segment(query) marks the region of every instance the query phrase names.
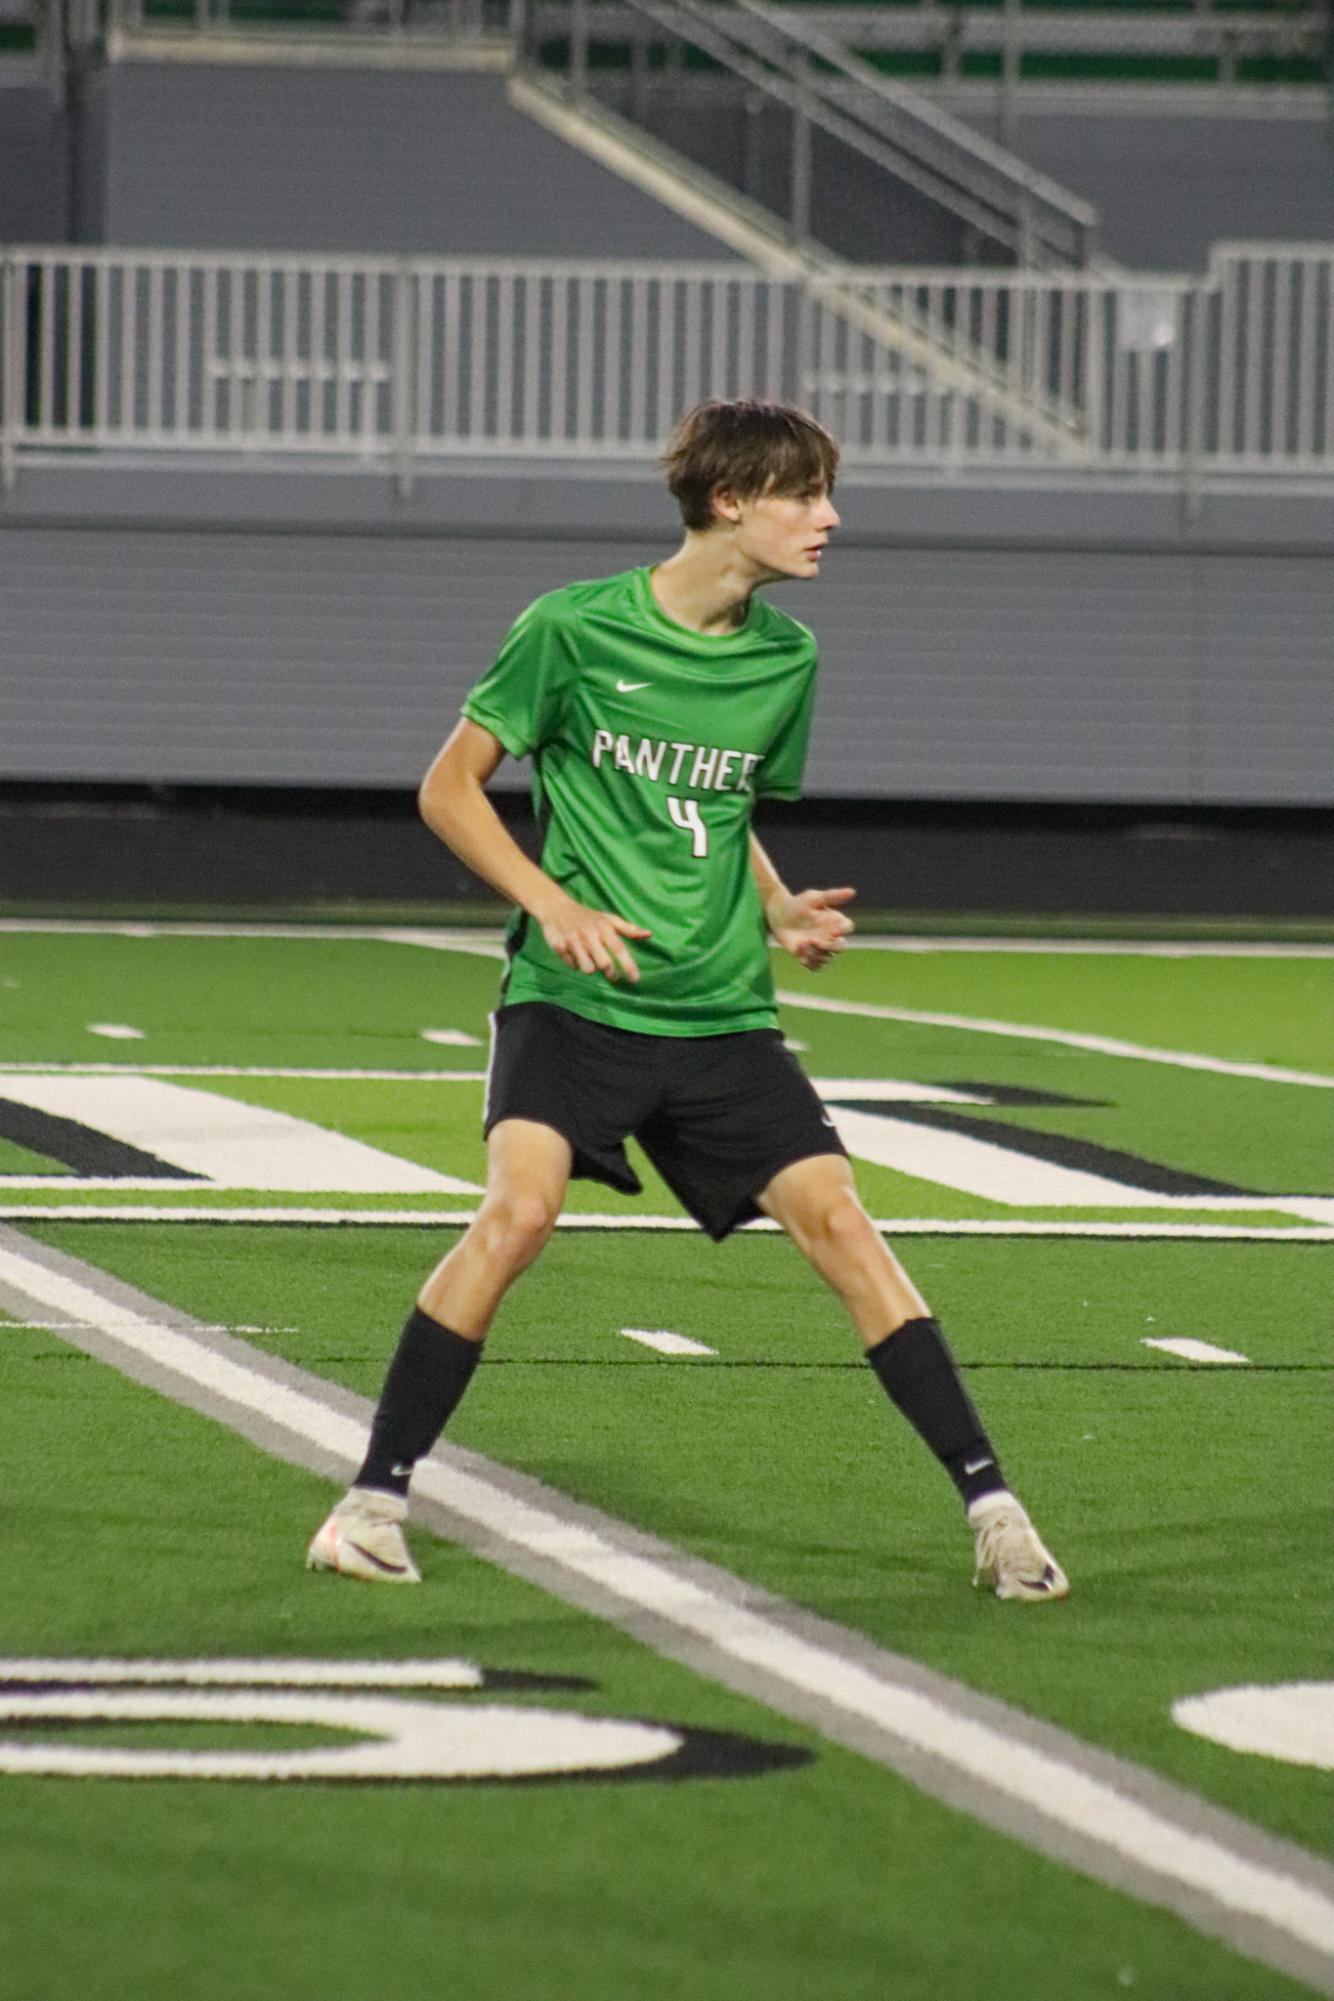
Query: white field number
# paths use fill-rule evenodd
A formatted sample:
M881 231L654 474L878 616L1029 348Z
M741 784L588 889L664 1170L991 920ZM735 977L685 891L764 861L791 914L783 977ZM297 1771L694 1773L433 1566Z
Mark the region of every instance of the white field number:
M670 794L667 800L669 814L675 825L692 835L692 856L697 859L705 857L708 852L708 831L700 813L698 802L693 799L684 799Z
M0 1773L81 1777L272 1781L452 1780L543 1777L618 1770L655 1763L679 1750L684 1739L666 1726L500 1703L450 1703L409 1699L404 1689L473 1691L484 1679L472 1663L448 1660L382 1664L291 1660L254 1661L52 1660L0 1660ZM102 1725L108 1733L146 1722L204 1726L303 1726L347 1734L348 1742L311 1748L257 1751L76 1744L59 1740L69 1725ZM42 1723L54 1728L45 1742L36 1733Z
M1173 1719L1184 1729L1236 1751L1326 1771L1334 1771L1334 1681L1233 1686L1178 1700L1172 1707Z

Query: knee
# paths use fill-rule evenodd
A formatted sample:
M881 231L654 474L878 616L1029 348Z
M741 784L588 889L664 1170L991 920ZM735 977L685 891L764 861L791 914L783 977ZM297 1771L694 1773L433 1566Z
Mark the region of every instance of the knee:
M536 1257L548 1241L556 1224L559 1208L541 1193L520 1192L489 1197L480 1211L473 1227L489 1257L517 1271L522 1269Z
M854 1191L850 1189L838 1189L822 1201L811 1220L811 1233L815 1241L831 1260L837 1263L864 1257L871 1251L882 1252L883 1248L879 1235Z

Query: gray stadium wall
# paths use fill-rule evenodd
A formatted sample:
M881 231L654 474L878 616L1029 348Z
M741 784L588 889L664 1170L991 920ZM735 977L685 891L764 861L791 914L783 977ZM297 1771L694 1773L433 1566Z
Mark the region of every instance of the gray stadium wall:
M69 185L70 123L46 86L11 84L0 84L0 242L44 243L65 241L71 225Z
M453 72L314 70L285 67L116 63L101 71L89 86L89 116L104 163L100 211L91 232L98 240L122 246L403 254L578 257L643 256L658 259L729 259L735 254L507 104L504 77Z
M546 588L654 559L674 544L677 527L655 476L584 478L550 468L463 473L425 481L406 504L374 476L28 470L0 517L0 631L4 631L0 780L411 788L518 608ZM1184 524L1177 499L1053 492L969 493L862 485L848 479L838 492L846 526L819 583L775 593L820 634L824 670L808 790L824 797L1316 805L1334 802L1334 538L1328 506L1294 500L1209 500L1195 525Z
M1204 271L1214 242L1255 240L1327 244L1334 240L1334 130L1318 99L1308 114L1260 117L1210 113L1208 88L1203 86L1200 111L1133 115L1124 111L1022 112L1010 144L1027 162L1093 204L1099 213L1099 246L1103 254L1133 269ZM960 113L989 137L999 137L996 120L978 112L975 103Z
M1198 110L1186 110L1181 91L1173 92L1171 113L1088 108L1065 112L1022 108L1010 146L1021 158L1097 208L1100 253L1135 270L1204 271L1215 241L1256 239L1324 244L1334 241L1334 152L1327 109L1318 93L1310 93L1284 116L1210 113L1208 89L1200 89ZM862 262L951 264L966 256L966 232L951 214L818 130L812 133L811 235L838 254ZM691 78L688 88L657 82L643 100L643 121L656 137L778 214L790 212L790 115L723 78ZM939 100L988 138L999 138L999 119L973 91L966 99ZM596 78L599 95L625 115L633 114L633 89L613 73Z

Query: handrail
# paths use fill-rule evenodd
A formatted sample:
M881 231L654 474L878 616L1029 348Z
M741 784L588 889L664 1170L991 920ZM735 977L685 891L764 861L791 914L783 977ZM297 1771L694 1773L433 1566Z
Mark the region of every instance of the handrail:
M902 84L891 82L832 36L799 20L794 9L776 9L756 0L627 0L618 13L638 14L687 45L694 46L793 115L795 227L799 236L810 209L801 183L809 174L805 133L812 125L830 134L1010 252L1021 265L1087 265L1091 260L1097 213L1089 205ZM570 0L570 87L577 99L589 90L588 43L595 17L587 0Z
M405 492L423 467L459 459L651 462L681 410L709 396L755 395L803 405L839 436L848 468L872 476L1002 474L1037 479L1123 478L1197 493L1213 481L1334 483L1334 246L1220 245L1206 275L844 268L797 279L739 263L395 258L41 247L0 248L0 479L9 490L35 455L82 465L196 455L210 462L296 466L335 461L390 475Z
M1011 151L987 139L924 95L887 77L849 49L838 38L805 20L796 9L775 7L766 0L732 0L742 11L798 42L894 112L921 123L959 152L1013 183L1015 187L1065 217L1091 240L1098 222L1095 207L1034 168Z

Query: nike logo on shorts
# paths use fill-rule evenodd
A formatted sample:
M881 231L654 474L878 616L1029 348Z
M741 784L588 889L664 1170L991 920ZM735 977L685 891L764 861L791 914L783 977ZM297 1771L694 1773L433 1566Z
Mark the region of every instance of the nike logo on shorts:
M616 683L617 692L627 693L641 690L649 686L649 682L633 683L618 679Z

